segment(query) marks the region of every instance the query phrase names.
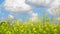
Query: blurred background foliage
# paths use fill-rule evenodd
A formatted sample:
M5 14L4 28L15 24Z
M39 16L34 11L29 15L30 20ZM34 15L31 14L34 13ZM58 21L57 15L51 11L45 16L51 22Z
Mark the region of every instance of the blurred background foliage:
M38 21L29 21L31 20L27 17L25 18L29 20L27 21L23 21L22 19L16 20L12 20L8 17L7 21L0 21L0 34L60 34L60 20L56 20L58 21L56 23L55 19L52 19L53 17L52 18L48 17L48 14L44 14L46 15L43 15L41 19L38 19ZM40 14L39 13L37 17L39 18Z

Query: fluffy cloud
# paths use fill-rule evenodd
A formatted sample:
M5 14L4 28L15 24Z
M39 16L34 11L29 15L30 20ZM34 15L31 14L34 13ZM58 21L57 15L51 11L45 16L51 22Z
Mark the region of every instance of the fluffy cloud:
M46 7L50 5L53 1L54 0L26 0L25 2L30 5L34 7Z
M51 3L53 4L51 4L49 9L48 9L50 13L59 13L60 7L60 0L53 0L55 1Z
M37 7L45 6L45 7L50 4L51 4L53 0L5 0L4 5L5 9L10 12L19 13L29 13L32 9L31 5L32 6Z
M51 4L49 10L48 8L48 12L54 16L56 16L58 20L59 18L60 20L60 0L53 0L55 1Z
M60 19L60 8L54 7L56 8L49 8L48 11L49 13L56 17L58 18L56 19Z
M12 15L8 15L9 18L14 19L14 16Z
M26 13L30 11L32 9L29 5L25 4L25 1L24 3L25 0L5 0L4 6L6 10L11 12L18 13Z
M30 21L34 22L35 20L37 23L38 19L38 16L37 18L38 14L36 13L30 12L30 16L31 14L32 18L30 18Z
M24 0L5 0L4 5L5 9L10 12L16 13L19 14L17 13L22 14L26 13L32 16L32 19L38 19L34 17L37 15L34 13L33 14L32 7L24 2L26 1ZM10 15L8 16L13 19L14 19L14 16Z
M22 14L20 13L24 14L22 13L27 13L31 15L34 20L36 20L36 18L37 14L35 13L33 13L32 8L33 7L43 7L41 6L45 7L49 6L53 1L54 0L5 0L4 5L5 9L10 12L17 13L18 15L18 13Z
M50 14L54 15L58 14L58 16L60 12L60 8L55 7L53 8L49 8L48 10Z
M50 6L53 7L60 7L60 0L54 0Z
M38 21L38 17L37 16L38 14L37 13L33 13L32 16L32 21Z

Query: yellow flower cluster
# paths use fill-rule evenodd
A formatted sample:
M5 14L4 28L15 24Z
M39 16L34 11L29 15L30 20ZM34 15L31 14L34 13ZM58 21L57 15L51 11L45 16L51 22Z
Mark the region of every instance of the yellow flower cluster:
M2 22L4 23L0 22L0 34L60 34L60 25L58 24L52 24L49 22L47 22L43 24L39 23L41 24L37 23L31 23L29 22L21 24L20 25L19 21L13 21L16 23L10 24L8 23L10 22Z
M0 22L0 34L60 34L60 20L57 21L59 22L55 24L54 21L50 22L50 18L45 18L43 16L41 20L38 20L38 22L31 22L29 21L21 23L19 20L14 20L13 23L11 23L8 21L4 22ZM45 15L48 17L48 14Z

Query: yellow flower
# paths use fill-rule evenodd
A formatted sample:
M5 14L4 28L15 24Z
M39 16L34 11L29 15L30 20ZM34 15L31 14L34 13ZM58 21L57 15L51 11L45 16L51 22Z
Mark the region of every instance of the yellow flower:
M16 27L14 27L14 31L17 32L18 31Z
M14 24L9 24L12 26Z
M42 28L40 26L39 24L39 28Z
M9 31L7 31L6 34L11 34L11 32Z
M4 28L3 24L2 26L1 26L3 30Z
M46 27L47 27L47 24L43 25Z
M24 30L21 30L21 32L24 32Z
M25 27L23 26L23 25L19 27L21 28Z
M16 22L16 25L19 26L19 24L20 23Z
M36 33L38 31L35 30L34 32Z
M41 28L38 30L41 32L44 30Z
M57 29L52 30L55 32L57 32Z
M35 26L32 24L31 22L31 26Z
M46 31L44 31L44 34L46 34Z
M59 33L55 33L53 34L57 34Z
M36 30L36 28L33 28L33 30Z
M33 30L36 34L36 28L33 28Z
M6 29L3 30L6 31Z
M53 28L57 28L57 25L56 24L52 25L55 27Z
M49 28L46 28L46 30L49 30Z
M16 27L17 26L19 26L20 25L18 20L15 20Z
M14 20L15 23L19 23L19 20Z

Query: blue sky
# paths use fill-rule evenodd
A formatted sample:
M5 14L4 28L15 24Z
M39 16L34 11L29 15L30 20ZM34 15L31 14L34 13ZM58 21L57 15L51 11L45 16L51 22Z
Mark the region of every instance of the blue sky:
M4 15L7 19L7 17L10 13L8 11L7 12L3 6L0 10L1 14L0 12L0 20ZM49 13L45 10L47 10L47 8L42 8L36 9L38 8L33 8L33 12L38 13L40 13L41 16L43 16L42 10L46 11L45 12L45 13ZM21 14L23 15L19 14L17 15L15 15L17 19L21 17L21 18L25 19L27 15L28 16L27 14ZM0 0L0 4L2 4L4 1L5 0ZM50 13L49 16L51 16ZM13 13L13 15L14 15L14 14Z

